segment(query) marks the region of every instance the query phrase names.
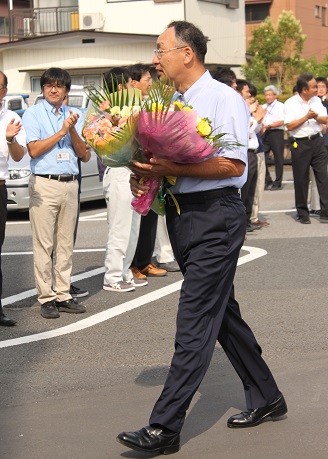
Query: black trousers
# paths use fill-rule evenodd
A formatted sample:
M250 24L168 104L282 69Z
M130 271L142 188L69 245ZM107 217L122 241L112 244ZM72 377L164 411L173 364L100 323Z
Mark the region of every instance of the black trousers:
M154 250L156 236L158 216L153 210L150 210L147 215L141 217L140 229L136 251L131 266L136 267L141 270L147 266L151 261Z
M175 206L166 205L166 219L172 247L184 277L179 301L175 342L175 350L168 375L161 395L155 405L150 418L150 424L159 424L178 433L183 425L187 409L209 366L216 342L219 342L243 382L245 391L247 408L261 407L273 402L280 393L270 371L261 356L261 349L248 325L242 319L238 304L234 297L233 281L240 250L243 244L246 230L245 208L237 194L207 200L203 203L180 205L181 215L177 214ZM221 393L218 387L218 398Z
M267 184L274 183L274 185L281 186L283 176L284 154L284 134L283 130L279 129L271 129L273 130L266 131L262 139L263 141L265 155L266 165L266 172L265 183ZM269 154L271 150L274 156L275 166L275 171L276 177L273 182L269 171L268 166Z
M1 185L3 186L0 186L0 315L3 315L2 304L1 306L2 292L2 284L3 280L1 262L1 256L2 246L4 242L5 236L5 231L7 215L7 190L5 185Z
M327 150L323 139L321 136L311 140L296 140L297 148L293 148L293 141L291 144L291 155L294 180L295 200L296 208L299 216L307 218L309 214L308 205L308 197L309 175L310 166L312 166L315 177L320 199L320 203L321 215L328 216L328 174L327 172L328 158Z
M253 204L255 193L258 175L258 166L257 153L248 150L248 170L247 179L245 183L241 189L241 198L244 205L245 205L247 222L249 222L251 217Z

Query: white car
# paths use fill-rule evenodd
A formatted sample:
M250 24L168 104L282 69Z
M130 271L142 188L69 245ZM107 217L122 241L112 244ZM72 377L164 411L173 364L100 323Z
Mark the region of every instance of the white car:
M30 158L28 152L18 163L13 161L10 157L9 162L9 172L10 178L6 180L6 182L8 197L7 205L8 211L27 211L29 207L29 197L28 184L31 173L30 166ZM82 168L82 173L81 202L85 202L89 201L98 200L104 198L102 184L99 179L99 175L97 163L97 157L94 151L91 151L91 159L86 163L81 162Z

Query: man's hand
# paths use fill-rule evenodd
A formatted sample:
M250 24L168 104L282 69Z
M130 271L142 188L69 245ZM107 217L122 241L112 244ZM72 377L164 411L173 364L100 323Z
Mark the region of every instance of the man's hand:
M21 121L17 121L16 123L14 117L7 126L6 131L6 140L9 142L11 142L14 137L18 134L22 127L22 125Z
M70 116L64 120L64 122L62 128L60 132L64 135L65 135L72 130L75 129L75 126L79 118L79 114L71 112L73 111L71 110L69 110Z
M145 164L137 162L133 162L130 168L137 176L142 177L156 177L171 176L175 176L179 175L178 172L179 164L166 160L154 158L151 158L149 164Z
M310 119L316 119L318 117L318 113L317 113L311 109L310 109L307 114L307 118Z
M138 197L139 197L145 194L149 191L149 187L141 184L139 184L138 180L134 177L136 176L131 176L130 179L130 188L133 195L133 196Z

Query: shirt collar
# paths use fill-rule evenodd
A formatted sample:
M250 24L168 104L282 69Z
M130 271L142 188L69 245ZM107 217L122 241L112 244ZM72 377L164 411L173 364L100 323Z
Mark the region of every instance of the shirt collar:
M54 105L50 104L45 98L42 102L47 112L55 113L55 109ZM65 112L65 106L63 103L60 108L58 110L59 113L61 114Z
M201 88L212 80L212 77L209 71L207 70L184 94L185 99L188 100L192 98L194 94L198 92L199 88Z

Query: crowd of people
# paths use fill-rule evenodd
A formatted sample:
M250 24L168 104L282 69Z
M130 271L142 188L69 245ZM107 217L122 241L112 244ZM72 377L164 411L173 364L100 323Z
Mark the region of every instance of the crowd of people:
M269 85L264 88L265 104L260 105L256 98L257 92L256 88L251 82L237 78L233 71L228 68L220 67L212 72L212 77L230 86L238 92L248 105L250 113L250 121L248 151L248 174L246 182L241 189L241 197L246 209L247 223L247 231L252 231L270 225L267 221L259 221L258 214L264 190L276 191L282 188L285 142L285 131L288 131L289 146L291 154L295 193L296 220L303 224L311 224L310 216L320 217L320 222L325 223L327 219L327 164L328 142L327 123L328 101L328 83L327 78L321 77L314 78L313 74L303 74L298 77L297 82L293 90L294 95L283 103L278 100L278 89L273 85ZM272 179L269 169L270 154L274 155L275 179ZM311 182L310 203L308 193L310 181Z
M68 107L66 102L71 83L70 75L64 69L50 68L42 75L41 86L44 102L27 109L21 121L14 112L2 109L1 116L0 189L3 195L1 218L1 247L4 239L6 215L6 195L5 180L8 176L7 155L18 161L27 150L31 158L30 211L34 256L34 272L42 316L46 318L58 318L60 312L85 313L85 307L77 302L77 298L89 295L87 291L70 284L73 249L76 237L79 211L79 198L81 182L81 161L89 161L90 149L81 137L83 118L79 110ZM212 78L234 89L247 104L249 116L249 124L247 158L248 167L246 181L240 188L241 199L246 209L246 233L268 226L269 222L259 219L259 212L264 190L280 190L282 186L285 147L284 132L288 129L295 189L296 220L304 224L311 223L310 216L319 216L322 223L328 220L327 154L328 144L327 122L328 92L327 79L306 74L300 76L294 89L294 95L284 103L278 101L278 90L273 84L264 88L265 104L261 105L256 99L258 90L251 82L237 78L230 68L218 67L211 71ZM147 277L165 277L168 271L180 271L169 239L165 218L151 210L146 216L141 216L131 208L130 171L127 167L115 168L106 167L98 160L99 173L107 206L108 228L103 289L112 292L128 292L147 285ZM115 91L123 87L139 89L145 99L152 84L153 67L140 63L127 67L110 68L104 76L104 82L110 90ZM0 102L6 94L8 83L6 75L0 72L1 83ZM275 166L275 178L270 177L269 166L269 153L273 154ZM14 325L16 321L6 318L1 307L0 325ZM311 203L308 207L308 188L311 179Z
M25 155L26 149L31 157L30 204L30 216L33 239L35 277L42 316L46 318L58 318L61 311L75 313L85 312L85 307L77 303L76 298L88 295L88 291L80 289L70 284L73 248L76 237L79 209L79 194L81 182L81 161L89 161L90 149L81 138L82 114L77 110L66 106L66 99L71 83L70 75L64 69L50 68L41 77L41 89L45 99L43 103L29 108L21 121L14 112L2 109L1 118L1 190L5 196L5 180L8 176L7 159L9 154L16 160L20 160L21 155L15 155L17 149ZM328 143L327 122L328 92L327 79L306 74L300 76L294 89L294 95L283 104L277 100L278 90L273 84L263 88L266 102L263 106L256 100L257 90L251 82L237 78L230 68L218 67L210 73L212 78L234 89L246 103L249 111L249 128L247 158L248 168L246 182L240 189L242 201L246 207L247 232L269 226L268 222L259 219L259 211L264 190L279 190L282 186L285 141L283 136L286 128L289 134L295 188L296 219L303 224L311 224L310 215L319 216L322 223L328 219L327 154ZM131 209L130 168L106 168L98 159L99 173L107 206L108 228L105 263L104 290L115 292L128 292L147 285L147 277L159 277L180 269L175 259L166 227L165 217L160 217L152 210L145 216L141 216ZM127 67L110 68L103 77L108 88L115 92L123 87L139 89L143 98L147 97L152 81L152 67L140 63ZM1 72L1 101L7 91L7 76ZM273 181L269 171L269 155L272 151L275 165L275 177ZM6 318L1 308L0 325L15 324L12 320ZM4 209L1 214L2 220L1 243L3 243L6 214ZM311 204L309 209L308 202L309 176L311 180ZM14 136L9 136L14 128ZM40 225L40 221L48 223Z

